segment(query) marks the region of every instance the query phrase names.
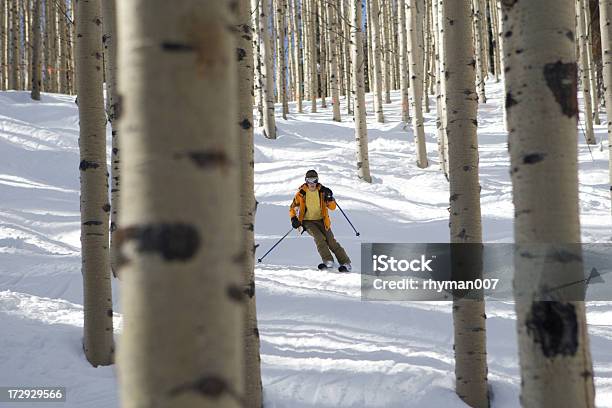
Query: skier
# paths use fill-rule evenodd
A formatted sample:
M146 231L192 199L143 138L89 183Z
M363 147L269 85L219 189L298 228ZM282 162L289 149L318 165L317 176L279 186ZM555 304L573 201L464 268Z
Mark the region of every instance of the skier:
M327 210L336 210L336 205L332 191L318 182L318 173L314 170L308 170L305 176L305 183L301 185L291 204L289 212L292 226L296 229L301 227L313 237L319 254L323 262L317 266L320 270L333 267L332 251L340 264L338 271L345 272L351 271L350 259L342 247L335 239L331 229L331 222ZM299 212L295 213L298 207Z

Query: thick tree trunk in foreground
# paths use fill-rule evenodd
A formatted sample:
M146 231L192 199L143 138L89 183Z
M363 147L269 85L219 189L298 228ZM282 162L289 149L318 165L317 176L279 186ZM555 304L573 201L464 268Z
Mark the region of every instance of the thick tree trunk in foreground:
M366 117L365 91L364 78L364 58L362 21L362 0L351 0L351 14L352 22L351 33L352 69L354 87L353 91L354 95L354 111L355 133L357 153L357 161L358 177L370 184L372 180L370 175L368 145Z
M531 2L503 3L503 18L505 66L506 104L511 159L516 240L514 290L515 295L521 375L521 399L523 407L559 406L581 408L594 406L593 370L590 355L584 303L561 292L555 292L554 301L537 301L537 291L552 285L555 277L564 276L577 281L583 279L582 256L579 246L580 240L577 151L577 69L575 51L575 2L571 0L542 0ZM565 256L550 256L545 253L551 250L563 252Z
M120 223L121 250L120 273L123 281L122 306L125 322L119 350L120 389L123 407L235 408L244 406L244 320L245 304L243 286L239 191L238 118L236 53L230 2L143 0L118 1L120 92L123 98L120 122L122 159L122 185Z
M450 225L451 243L461 243L476 245L482 241L479 176L478 171L477 113L478 101L475 86L475 67L472 63L474 56L470 2L458 2L452 1L444 3L445 26L446 98L448 149L448 170L450 182ZM455 332L455 359L456 391L459 397L472 407L487 408L489 404L487 381L486 340L486 320L484 300L455 299L453 303L453 316ZM475 264L482 262L477 259L472 259Z
M80 151L81 221L82 272L84 285L84 336L83 345L86 357L93 366L112 364L113 358L113 330L109 256L109 215L107 166L106 157L106 133L103 96L102 69L102 38L100 4L98 0L90 0L79 4L76 19L76 40L75 60L78 70L77 87L80 129L79 146Z

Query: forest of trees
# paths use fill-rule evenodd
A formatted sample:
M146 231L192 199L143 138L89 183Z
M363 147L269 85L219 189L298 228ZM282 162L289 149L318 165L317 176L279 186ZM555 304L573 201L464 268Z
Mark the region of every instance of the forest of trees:
M594 407L594 387L584 302L561 298L548 302L534 301L539 276L533 265L541 255L530 246L535 243L580 243L577 143L598 144L592 127L612 103L612 0L236 0L232 1L158 0L3 0L0 9L0 90L30 90L32 99L39 100L48 92L77 95L80 126L81 232L85 319L83 349L92 366L114 364L111 276L120 277L124 322L117 357L122 407L262 407L262 393L254 275L254 219L255 215L253 133L258 126L269 140L278 137L274 104L284 120L292 107L305 115L332 104L330 121L354 122L356 148L355 177L365 183L372 182L368 149L367 114L384 124L392 90L400 91L406 137L414 136L416 167L429 167L423 116L434 97L437 117L437 143L440 168L449 182L449 243L482 243L478 148L477 105L486 103L485 80L505 81L505 112L513 191L515 236L517 245L515 287L521 375L521 400L524 407L562 406ZM488 407L485 301L454 300L456 394L472 407ZM579 270L578 266L560 259L551 269ZM583 93L584 115L578 115L578 90ZM106 146L106 126L112 130L112 146ZM373 98L373 110L366 109L366 93ZM561 338L572 331L572 344Z

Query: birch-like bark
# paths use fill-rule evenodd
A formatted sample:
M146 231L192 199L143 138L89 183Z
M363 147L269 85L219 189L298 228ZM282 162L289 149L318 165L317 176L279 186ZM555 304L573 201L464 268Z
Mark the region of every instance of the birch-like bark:
M304 100L303 85L304 80L303 77L304 68L303 61L303 54L301 44L303 44L303 30L301 14L302 14L299 8L301 3L297 0L293 0L293 16L292 16L295 29L294 32L294 45L295 54L294 56L297 81L296 84L296 91L297 109L298 113L303 113L303 98Z
M476 72L476 87L478 95L478 103L486 103L485 82L486 77L482 73L487 71L484 67L484 50L482 29L484 14L481 8L481 4L480 0L472 0L473 9L474 35L475 52Z
M34 100L40 100L41 74L40 54L41 26L40 16L41 2L43 0L33 0L32 23L33 41L31 54L32 58L31 66L32 70L31 75L31 98Z
M387 6L388 6L390 0L383 0L380 9L379 14L380 23L382 27L382 35L383 75L383 83L385 102L387 104L391 103L390 94L392 81L391 74L391 62L392 58L390 50L391 39L390 32L390 26L389 22L390 18L390 14Z
M408 0L409 4L407 17L408 23L408 60L410 67L410 103L413 111L412 122L417 156L416 158L417 166L421 168L428 168L428 163L423 123L422 100L423 84L422 77L423 67L420 62L421 61L418 43L418 33L417 26L421 23L417 21L416 4L416 0Z
M119 352L120 397L124 408L164 407L199 408L236 408L244 406L244 322L245 302L240 217L240 201L236 48L231 1L165 0L118 1L119 53L119 83L123 110L120 121L122 159L122 189L119 233L121 256L123 330Z
M350 25L351 18L350 16L352 7L349 4L349 0L341 0L342 12L338 23L344 26L343 47L344 45L344 68L346 88L346 103L347 115L353 115L352 102L351 104L352 99L354 83L352 83L352 74L353 70L352 63L353 65L351 50L351 36L352 31Z
M102 35L100 2L96 0L79 3L76 19L76 42L75 59L78 69L77 85L80 132L79 137L80 163L80 186L82 275L84 286L84 330L83 347L88 361L94 366L111 364L113 360L113 313L112 309L109 256L109 214L107 165L106 156L106 139L102 74Z
M261 407L263 403L260 361L260 342L257 322L255 288L254 262L255 256L254 222L257 205L254 193L254 163L252 90L253 78L253 45L252 40L253 32L249 0L239 0L237 11L236 45L238 88L238 129L240 177L240 191L241 257L240 255L243 289L245 295L245 302L243 328L244 342L244 366L245 400L248 406Z
M577 71L575 48L575 0L542 0L531 2L503 2L504 56L506 101L515 217L514 289L521 373L521 401L524 408L557 406L584 408L594 407L593 369L590 354L584 302L568 297L566 292L556 290L554 300L544 301L536 294L543 288L554 286L556 277L563 276L576 281L583 279L578 194L577 134L576 124L578 118ZM564 256L547 256L546 251L554 251Z
M326 26L324 6L326 6L327 0L315 1L318 9L317 17L318 15L319 41L319 60L320 84L319 86L321 91L321 107L326 109L327 105L326 97L327 99L327 52L326 48L327 44L326 38Z
M68 48L66 6L65 1L62 1L61 7L57 9L58 13L59 26L58 33L58 40L60 44L60 49L59 72L60 77L59 82L59 92L65 94L69 92L68 87L69 81L68 70L69 72L68 61Z
M259 36L261 43L261 58L263 66L262 73L263 78L262 82L264 130L264 136L269 139L276 139L275 109L274 102L273 60L272 59L273 55L269 27L269 15L270 5L269 0L260 0L259 17L260 17L259 26Z
M445 35L446 91L447 118L446 128L448 139L448 169L450 185L450 239L452 244L466 244L475 250L482 240L482 233L480 203L480 191L478 171L477 113L478 101L475 86L476 72L473 62L474 52L470 2L445 1L444 6ZM454 299L453 304L455 368L457 395L471 407L488 408L489 404L487 380L485 307L483 300ZM477 259L469 259L476 267L482 264L481 252L476 250L471 254ZM472 271L476 277L483 275L481 269Z
M331 99L332 103L332 117L333 121L340 122L341 120L339 94L340 93L337 73L338 71L338 60L336 27L331 23L336 21L336 11L339 10L339 0L333 0L331 5L326 6L322 9L326 12L326 16L328 23L326 27L328 33L330 48L330 53L329 58L331 75L330 76Z
M446 41L444 7L443 0L433 0L437 8L436 18L437 30L437 57L438 61L437 80L437 140L439 152L439 157L441 169L448 181L448 143L446 131L446 74L446 61L445 59Z
M115 0L102 0L103 43L104 49L104 61L106 84L106 113L108 122L111 128L112 141L111 156L111 179L110 192L111 202L110 225L110 265L114 276L117 276L117 268L118 252L116 234L118 225L120 183L120 161L119 136L117 122L117 115L120 110L119 99L117 92L117 48L116 7Z
M49 67L50 91L55 93L58 92L58 67L57 60L58 52L57 29L56 13L57 5L55 0L49 0L50 6L48 19L49 25L47 28L49 31L49 46L51 47L49 53Z
M408 44L406 17L406 0L398 0L399 24L400 50L400 70L401 74L400 77L401 99L401 117L406 127L411 122L409 104L409 85L410 81L409 76L408 55Z
M307 38L309 50L309 59L308 61L310 73L310 85L311 113L316 113L317 111L316 101L318 94L318 81L317 58L315 39L316 28L316 0L301 0L308 4L308 25Z
M354 88L354 115L357 162L358 177L368 183L372 182L369 165L368 141L366 117L365 91L364 80L364 57L363 42L362 19L362 0L351 0L351 18L352 22L351 33L352 69Z
M253 38L253 54L255 70L254 71L254 101L255 109L257 113L254 119L254 126L262 127L264 123L263 100L263 81L266 75L263 73L262 50L262 43L260 27L260 13L259 9L260 5L260 0L251 0L251 14L254 33Z
M599 0L600 23L602 54L602 63L603 89L606 114L608 118L607 123L608 142L610 158L612 158L612 0ZM612 159L609 159L609 179L611 199L612 202Z
M287 34L286 21L287 0L275 0L276 8L276 13L277 51L277 55L279 71L277 77L277 81L279 81L280 93L279 99L282 107L282 117L286 120L289 112L287 96L287 69L285 55L286 51L285 40Z
M371 23L372 27L373 68L374 68L373 76L374 82L374 109L378 123L384 123L383 102L383 74L381 60L383 50L382 43L382 38L379 21L379 0L370 0L370 9L372 13Z
M577 28L577 36L579 39L579 49L580 53L579 62L581 81L580 81L583 93L584 113L585 136L587 144L596 144L593 127L593 121L590 80L589 75L588 53L587 49L588 45L583 3L585 0L578 0L576 4Z
M590 91L593 123L596 125L600 125L599 112L599 106L598 89L596 85L596 70L592 53L592 18L589 4L589 0L582 1L584 20L585 18L585 35L587 55L587 69L589 76Z

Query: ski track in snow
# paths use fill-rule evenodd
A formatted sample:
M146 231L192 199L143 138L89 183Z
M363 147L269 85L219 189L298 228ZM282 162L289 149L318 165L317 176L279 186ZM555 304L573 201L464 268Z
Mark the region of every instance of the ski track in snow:
M304 102L305 114L296 114L293 102L287 121L277 116L278 140L266 140L258 129L255 136L255 194L259 203L255 229L259 257L290 228L288 206L307 169L316 168L322 183L332 188L337 200L361 234L358 238L338 210L331 214L334 233L352 258L354 273L321 272L314 267L319 261L311 237L293 232L256 267L259 328L261 335L262 369L266 407L465 407L453 391L454 373L451 305L445 302L367 302L360 299L360 242L448 242L448 183L438 169L434 98L430 98L431 112L424 114L430 168L416 168L412 131L401 123L399 93L392 93L392 103L384 106L387 123L377 124L372 114L367 117L372 185L356 179L354 131L342 99L343 123L333 123L329 107L310 115L310 103ZM81 347L83 310L80 264L78 117L74 97L43 93L41 102L32 102L27 92L0 92L0 385L67 386L67 403L51 403L47 406L106 408L119 407L115 367L91 368L84 358ZM488 82L488 103L479 107L479 134L481 198L484 242L513 242L512 190L503 118L503 85ZM611 242L608 154L605 124L594 127L601 146L587 146L579 140L581 223L584 242ZM492 407L518 407L519 382L514 310L512 302L487 302L487 339L490 383L493 394ZM588 317L599 407L612 407L612 303L595 301L589 305ZM120 336L121 324L119 284L113 282L116 336ZM372 113L372 95L367 94L367 105Z

